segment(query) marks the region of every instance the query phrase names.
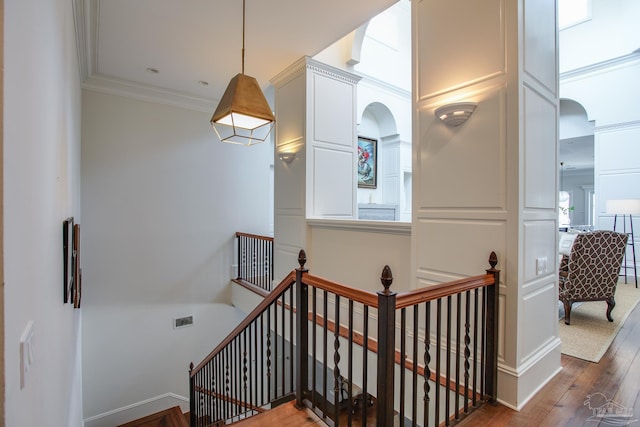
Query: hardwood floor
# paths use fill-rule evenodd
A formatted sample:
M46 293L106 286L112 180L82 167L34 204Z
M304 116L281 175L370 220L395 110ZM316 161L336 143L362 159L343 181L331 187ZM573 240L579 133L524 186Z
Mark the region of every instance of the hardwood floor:
M631 313L608 350L598 364L562 355L562 371L557 375L530 401L518 412L500 405L494 406L486 405L467 417L459 426L561 426L600 426L614 425L611 419L609 423L588 420L594 413L585 402L590 394L601 393L608 399L633 413L632 421L640 419L640 304ZM640 420L630 424L640 424Z

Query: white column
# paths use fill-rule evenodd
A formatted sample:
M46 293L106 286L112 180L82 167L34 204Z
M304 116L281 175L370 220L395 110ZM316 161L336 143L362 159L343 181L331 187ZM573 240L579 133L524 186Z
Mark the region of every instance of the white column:
M529 0L468 2L444 0L424 0L412 3L414 51L414 114L412 267L415 288L484 272L491 250L497 253L501 271L499 323L499 400L510 407L519 408L560 369L560 344L557 334L558 320L557 297L557 127L558 103L556 5L554 0L537 1ZM434 115L434 109L446 104L464 101L477 102L477 108L467 122L457 127L448 127ZM546 260L547 270L537 274L536 260Z
M276 125L275 129L274 194L275 276L278 282L296 266L299 249L307 249L307 218L353 219L357 217L356 204L356 149L357 145L356 122L356 87L359 77L309 58L305 56L271 80L275 88ZM295 153L295 159L288 164L279 158L282 153Z

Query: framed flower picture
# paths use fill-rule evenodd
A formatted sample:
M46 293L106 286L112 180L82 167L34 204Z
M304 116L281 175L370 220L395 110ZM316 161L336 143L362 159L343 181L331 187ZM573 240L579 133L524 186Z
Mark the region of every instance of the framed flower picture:
M63 251L63 303L68 303L72 297L73 291L74 275L73 252L73 241L74 219L72 216L63 221L62 239L64 244L62 245Z
M358 136L357 160L358 188L377 188L377 140Z

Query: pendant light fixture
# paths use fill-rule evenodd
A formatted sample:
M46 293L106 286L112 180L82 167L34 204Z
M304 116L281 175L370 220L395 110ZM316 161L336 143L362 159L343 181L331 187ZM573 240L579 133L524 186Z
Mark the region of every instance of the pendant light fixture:
M242 72L232 78L223 95L210 121L216 133L221 141L249 146L265 141L269 134L275 122L275 117L256 79L244 74L245 30L245 0L243 0L242 23Z

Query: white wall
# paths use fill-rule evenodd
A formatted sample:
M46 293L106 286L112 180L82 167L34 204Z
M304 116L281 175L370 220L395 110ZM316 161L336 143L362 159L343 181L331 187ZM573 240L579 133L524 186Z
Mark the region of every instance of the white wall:
M12 427L43 425L61 427L82 425L80 342L80 311L62 303L62 223L66 217L73 216L81 223L80 199L80 86L74 34L72 2L59 0L44 2L26 0L5 2L4 161L4 221L5 315L3 322L5 337L5 362L6 413L0 424ZM20 387L19 340L29 321L34 321L34 362L28 374L25 389Z
M560 97L572 99L584 107L589 120L594 122L594 150L596 214L595 227L601 229L613 229L613 215L606 212L606 201L610 199L640 199L640 109L637 101L640 95L640 50L640 33L637 28L640 17L640 2L633 0L622 0L614 2L603 0L592 0L592 19L560 32L561 71L560 80ZM636 236L636 248L640 243L640 238Z
M107 424L109 412L124 410L125 406L158 399L169 393L185 398L188 394L188 366L191 361L197 364L242 319L227 304L230 300L229 283L233 258L233 234L236 230L266 235L269 225L269 178L273 149L270 143L247 147L219 143L209 124L210 113L193 111L84 90L83 95L82 196L83 218L83 277L85 285L83 308L84 416L95 425ZM176 330L172 326L173 317L194 315L194 326Z

